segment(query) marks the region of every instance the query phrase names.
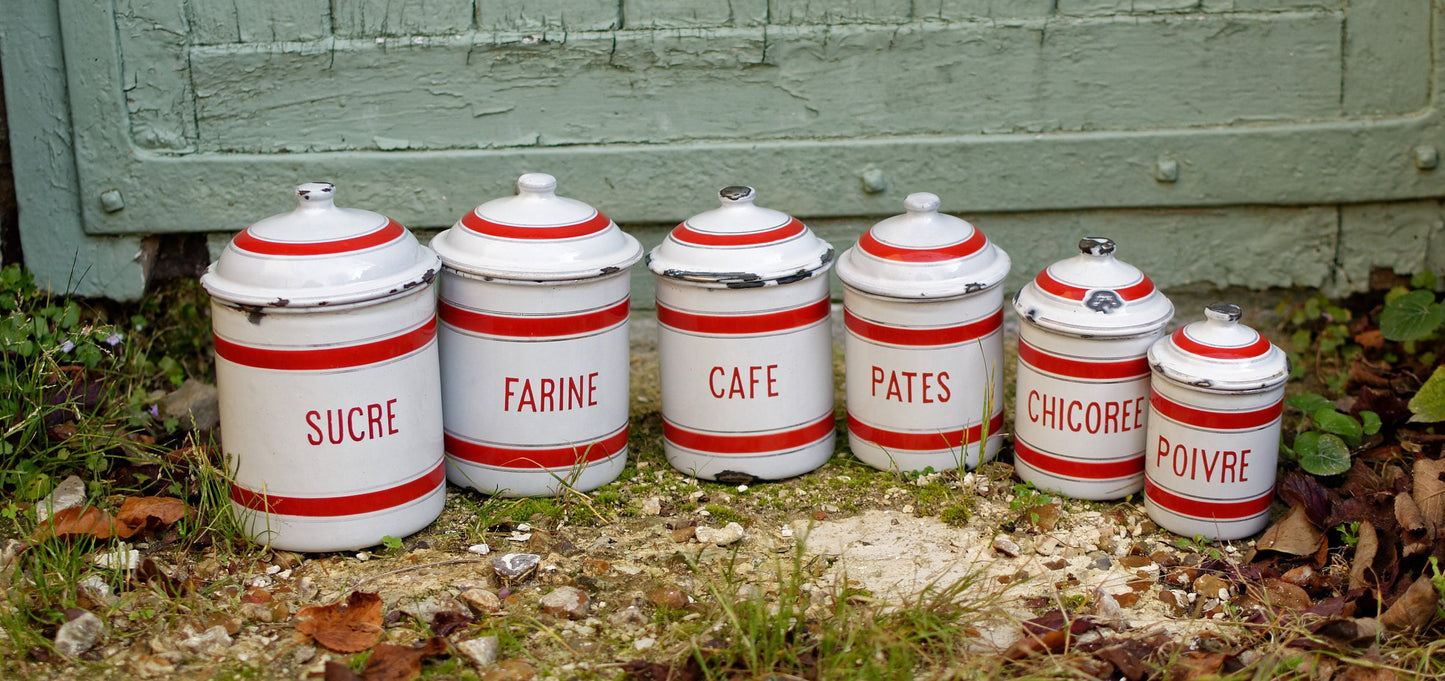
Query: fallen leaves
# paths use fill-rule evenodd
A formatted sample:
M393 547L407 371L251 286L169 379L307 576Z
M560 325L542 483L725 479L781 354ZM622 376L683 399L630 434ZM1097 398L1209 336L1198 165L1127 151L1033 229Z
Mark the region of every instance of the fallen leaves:
M356 591L350 594L346 601L323 606L314 606L303 609L296 614L296 631L308 636L327 649L343 653L354 653L373 648L380 640L383 632L382 623L382 600L376 593Z
M1318 552L1324 539L1323 533L1310 522L1303 505L1293 505L1280 520L1266 530L1257 542L1257 548L1261 551L1272 551L1297 556L1311 556Z
M174 524L186 515L187 508L183 500L167 497L131 497L124 500L120 509L114 517L102 509L90 506L65 509L56 513L51 519L37 528L32 538L38 541L47 539L74 536L88 536L102 540L114 537L128 539L144 532L152 532Z
M439 637L433 637L416 647L378 644L368 659L361 675L362 681L410 681L420 676L422 661L426 658L444 655L447 650L446 640Z
M1433 619L1441 596L1428 576L1421 576L1412 583L1402 596L1395 601L1379 618L1380 623L1388 630L1402 632L1422 630Z

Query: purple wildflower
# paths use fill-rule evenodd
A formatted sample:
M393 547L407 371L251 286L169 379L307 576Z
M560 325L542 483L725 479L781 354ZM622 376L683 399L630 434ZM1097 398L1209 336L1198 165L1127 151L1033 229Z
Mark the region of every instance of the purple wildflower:
M151 405L147 408L147 412L154 418L159 418L159 412L158 405Z
M71 340L67 339L60 345L59 350L62 353L68 353L75 348L75 344Z
M113 347L119 344L123 339L122 333L114 332L107 336L104 342L108 345Z

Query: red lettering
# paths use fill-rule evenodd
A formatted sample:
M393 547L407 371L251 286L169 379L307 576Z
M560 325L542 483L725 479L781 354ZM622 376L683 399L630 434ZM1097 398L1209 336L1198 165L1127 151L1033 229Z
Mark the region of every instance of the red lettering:
M1102 419L1100 405L1096 402L1090 402L1085 411L1085 423L1088 433L1095 434L1099 432Z
M1116 402L1108 402L1104 404L1103 428L1105 433L1115 432L1119 432L1119 419L1120 405Z
M879 366L871 366L871 395L876 398L877 394L877 387L884 381L885 375L884 371Z
M369 404L367 407L367 438L374 439L381 437L383 433L381 422L383 412L380 404Z
M536 399L532 388L532 384L530 380L525 380L523 384L517 408L517 411L522 411L524 407L530 406L532 412L536 412L537 408Z
M884 400L895 398L902 403L903 399L898 381L896 372L890 372L889 381Z
M540 398L539 411L556 411L557 407L554 397L555 381L550 378L542 378L540 381Z
M358 435L354 427L355 421L355 417L360 416L364 417L364 409L360 407L353 407L347 411L346 425L347 427L347 433L352 441L361 441L365 439L363 430L362 435Z
M586 385L580 378L574 378L570 376L566 378L567 384L567 403L574 406L583 404ZM588 375L588 378L595 377L595 373ZM590 395L585 396L590 400Z
M1134 414L1135 416L1132 428L1137 429L1142 427L1141 420L1144 416L1143 403L1146 398L1144 397L1139 397L1134 402Z
M721 366L713 366L709 372L709 385L710 393L716 398L720 399L725 397L726 393L717 386L716 378L720 376L724 376L725 372Z
M306 423L310 427L314 434L308 434L307 439L308 443L312 445L320 445L324 442L322 432L318 422L320 418L320 413L315 410L306 412L305 419Z
M1245 470L1249 464L1245 460L1245 456L1253 450L1248 449L1244 449L1239 452L1238 467L1238 482L1248 482L1248 480L1245 476Z
M942 393L938 400L939 402L946 403L951 399L951 392L947 385L946 381L949 377L948 372L938 372L938 385L942 392Z
M1083 408L1083 404L1078 401L1071 401L1068 405L1065 418L1069 428L1073 432L1078 432L1083 429L1085 424L1081 423L1076 425L1074 419L1074 411L1075 407Z
M1184 445L1180 444L1175 446L1172 456L1172 469L1175 475L1182 478L1189 468L1189 451Z
M1031 390L1028 395L1026 401L1026 412L1030 422L1039 423L1039 415L1035 411L1035 401L1041 401L1039 393L1035 390Z
M1198 462L1202 463L1206 477L1206 482L1212 482L1212 473L1218 465L1220 460L1220 453L1217 449L1211 457L1206 457L1204 449L1195 449L1195 457ZM1191 473L1191 479L1197 479L1198 465L1197 463ZM1225 463L1227 469L1232 464ZM1223 472L1221 475L1221 483L1223 480ZM1234 453L1229 452L1230 456ZM1227 455L1226 460L1230 459Z
M504 411L510 410L510 401L514 394L512 386L520 380L513 377L505 377L504 384Z
M930 398L929 394L930 386L929 380L934 374L926 372L921 375L921 394L922 402L926 404L931 404L935 402Z
M598 404L596 398L596 383L599 373L597 372L593 372L587 375L588 381L588 389L587 393L588 397L588 406L595 406Z
M1229 482L1237 482L1237 472L1235 468L1238 458L1238 454L1233 451L1225 451L1223 457L1221 476L1220 482L1225 482L1226 472L1230 479ZM1216 459L1220 456L1216 451Z
M388 434L396 434L400 431L395 425L395 417L394 406L398 400L396 399L391 399L386 402L386 410Z
M1156 467L1162 466L1163 460L1170 454L1170 444L1168 440L1161 435L1158 439L1158 443L1156 451Z
M326 421L327 419L327 439L332 444L339 444L345 440L344 424L344 410L340 409L334 410L327 410ZM333 414L335 418L333 421Z
M778 365L774 364L766 367L766 393L768 397L776 397L780 396L776 386L776 379L774 375L774 370L778 368Z
M913 402L913 395L914 385L913 381L914 377L918 375L917 372L900 372L906 379L907 396L905 401L910 403Z

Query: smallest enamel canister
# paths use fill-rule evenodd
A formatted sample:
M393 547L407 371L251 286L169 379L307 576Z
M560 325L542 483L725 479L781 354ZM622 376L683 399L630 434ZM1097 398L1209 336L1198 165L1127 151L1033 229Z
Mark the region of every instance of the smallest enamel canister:
M1216 303L1205 308L1205 320L1191 323L1151 346L1148 353L1152 374L1145 491L1145 508L1156 524L1177 534L1219 540L1240 539L1265 529L1275 484L1284 388L1290 368L1285 354L1255 330L1239 322L1242 312L1236 304Z
M1009 256L966 220L939 213L940 198L932 193L913 193L904 200L905 213L876 223L838 260L837 272L844 285L846 387L850 449L857 458L879 469L907 471L971 468L996 456L1003 424L1002 282L1010 270Z
M1118 499L1141 490L1143 483L1149 381L1148 348L1162 335L1174 312L1173 305L1141 270L1115 257L1115 243L1108 238L1087 237L1078 242L1079 254L1050 265L1021 289L1012 302L1021 321L1017 371L1015 419L1015 465L1019 477L1041 489L1081 499Z

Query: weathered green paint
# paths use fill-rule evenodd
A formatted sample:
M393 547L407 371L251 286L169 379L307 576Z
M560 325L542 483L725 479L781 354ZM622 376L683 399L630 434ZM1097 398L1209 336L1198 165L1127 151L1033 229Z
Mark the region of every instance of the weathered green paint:
M4 81L11 150L21 222L21 242L26 260L40 284L54 291L127 299L138 299L144 288L144 270L136 260L141 251L140 237L92 237L84 232L77 200L73 142L62 47L55 4L22 0L0 1L0 63L6 68Z
M1436 197L1445 196L1445 171L1416 168L1416 147L1445 148L1445 125L1436 99L1442 40L1441 3L1424 0L790 0L272 0L119 0L114 3L60 0L59 9L11 11L25 0L0 0L7 55L21 32L65 41L44 70L4 63L12 117L74 140L61 159L16 158L34 178L21 199L28 261L54 279L76 252L107 260L97 271L134 272L135 240L99 236L179 231L227 232L288 206L287 186L306 179L334 179L350 204L381 210L416 228L441 228L481 200L507 192L516 174L542 169L560 176L568 194L590 201L643 236L713 204L712 189L730 182L754 183L769 204L805 218L843 248L874 218L896 212L906 192L933 190L949 209L972 217L1014 255L1016 279L1054 259L1083 232L1105 233L1133 244L1135 263L1160 268L1160 282L1358 287L1371 265L1445 261ZM25 193L42 183L79 213L58 222ZM35 79L62 96L70 122L56 123ZM1379 243L1400 233L1423 242L1402 250ZM1179 169L1175 182L1155 169L1160 160ZM110 294L130 298L139 288L128 282ZM1185 263L1181 243L1201 249Z

